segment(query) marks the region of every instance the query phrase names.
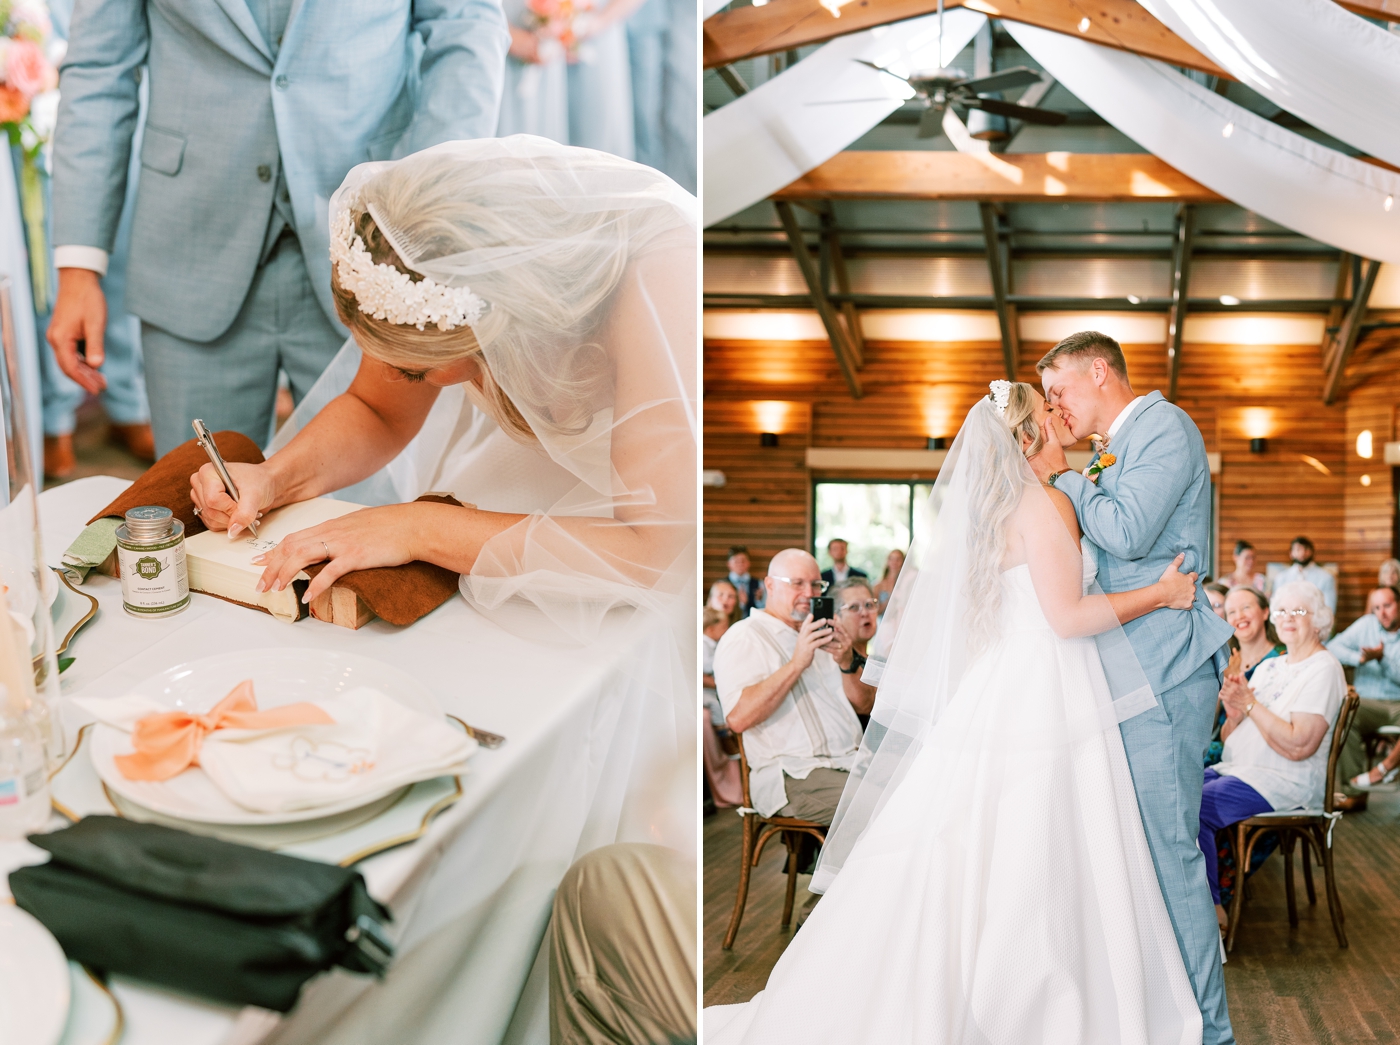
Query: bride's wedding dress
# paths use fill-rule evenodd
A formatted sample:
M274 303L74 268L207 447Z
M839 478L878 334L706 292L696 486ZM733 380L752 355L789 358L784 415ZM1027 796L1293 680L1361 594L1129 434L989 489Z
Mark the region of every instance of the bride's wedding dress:
M968 666L901 781L851 850L825 895L774 967L766 989L746 1004L704 1010L706 1045L817 1045L821 1043L1026 1045L1043 1042L1070 1045L1198 1045L1202 1025L1149 854L1118 728L1084 728L1112 701L1095 639L1057 637L1037 598L1030 567L1022 564L1001 573L997 640ZM1096 573L1092 545L1084 544L1085 591Z

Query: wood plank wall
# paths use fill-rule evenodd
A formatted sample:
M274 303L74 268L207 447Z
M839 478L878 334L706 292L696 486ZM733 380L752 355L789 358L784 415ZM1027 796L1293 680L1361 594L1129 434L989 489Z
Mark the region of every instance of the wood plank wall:
M1400 343L1399 339L1389 348L1358 351L1347 396L1329 408L1321 404L1321 352L1318 346L1184 345L1178 402L1200 426L1208 451L1220 452L1220 573L1232 569L1229 552L1239 537L1255 543L1261 561L1286 561L1290 539L1301 532L1315 540L1319 560L1342 566L1340 617L1344 623L1360 613L1380 562L1390 554L1393 496L1389 470L1381 460L1384 442L1395 437L1395 404L1400 403ZM747 544L758 572L781 547L807 546L812 478L804 463L805 446L923 448L928 435L954 435L963 416L990 381L1003 376L999 343L867 343L862 379L867 393L860 401L850 399L826 342L707 342L705 346L704 468L724 471L729 485L704 490L704 566L706 583L722 575L728 545ZM1124 345L1134 386L1140 392L1166 387L1166 359L1162 345ZM758 400L787 402L778 448L761 448ZM1051 345L1023 343L1020 379L1037 383L1033 364ZM1375 437L1375 458L1363 462L1354 451L1356 433L1369 426ZM1267 428L1268 450L1263 455L1249 453L1249 423L1260 422ZM1311 456L1331 474L1325 474L1301 458ZM916 475L869 475L873 478L912 478ZM1362 488L1360 475L1370 474L1372 484Z

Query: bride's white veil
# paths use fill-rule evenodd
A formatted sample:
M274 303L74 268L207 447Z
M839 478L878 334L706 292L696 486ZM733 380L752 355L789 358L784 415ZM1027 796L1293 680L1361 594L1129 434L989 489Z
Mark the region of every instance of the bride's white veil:
M696 199L657 170L610 155L519 134L504 138L448 142L398 160L362 164L351 170L328 204L331 230L370 217L409 271L448 288L468 288L485 306L465 313L485 368L481 387L468 383L443 390L418 435L388 467L336 495L365 505L407 501L429 491L454 492L454 468L488 416L501 430L490 435L495 471L477 486L510 493L521 507L485 509L521 514L523 519L487 542L459 585L463 597L485 616L522 635L580 645L664 634L621 665L673 718L678 747L693 746L699 593L697 562L698 376L698 207ZM325 405L348 388L362 357L352 338L303 400L270 447L272 454L286 446ZM419 356L413 370L442 365L430 320L426 337L384 336ZM382 321L371 296L355 305ZM408 369L415 357L395 354L388 362Z
M1016 635L1001 633L998 617L1007 530L1030 534L1025 550L1041 606L1053 626L1058 606L1066 606L1083 591L1081 552L1045 489L1035 477L996 403L989 396L974 404L950 450L928 501L916 510L914 539L862 678L879 689L857 763L845 787L811 885L813 892L824 892L915 761L930 743L960 745L964 737L936 737L934 730L953 699L973 698L988 659L1016 656ZM1090 733L1117 728L1119 722L1155 706L1153 693L1107 599L1096 586L1076 608L1072 632L1098 644L1108 685L1092 708L1046 732L1044 722L1002 724L995 737L997 760L1014 769L1017 751L1067 748ZM1050 665L1021 664L1027 676Z

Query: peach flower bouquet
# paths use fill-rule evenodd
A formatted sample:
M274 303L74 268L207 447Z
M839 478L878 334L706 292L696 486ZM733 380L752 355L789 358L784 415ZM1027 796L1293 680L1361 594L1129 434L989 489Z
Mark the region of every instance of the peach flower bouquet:
M10 146L20 146L22 157L19 184L20 207L26 229L33 293L37 311L48 312L50 295L45 227L45 206L40 164L41 155L51 136L56 119L58 78L57 63L61 59L65 42L55 39L47 6L42 0L0 0L0 128L6 133Z
M561 57L570 62L578 61L580 44L588 35L596 18L591 0L526 0L532 29L543 34L552 46L543 47L541 57L545 61L557 60Z

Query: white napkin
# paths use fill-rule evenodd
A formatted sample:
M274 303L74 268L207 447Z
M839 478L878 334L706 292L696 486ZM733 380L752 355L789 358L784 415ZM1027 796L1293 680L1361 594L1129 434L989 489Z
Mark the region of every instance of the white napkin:
M458 772L477 747L476 741L441 719L420 713L367 686L332 697L309 701L326 711L335 725L304 725L261 730L220 729L206 735L199 756L199 765L219 789L236 804L258 813L288 812L337 804L363 794L369 801L400 786ZM142 717L172 709L144 696L131 695L122 697L74 699L74 703L104 723L129 733Z

